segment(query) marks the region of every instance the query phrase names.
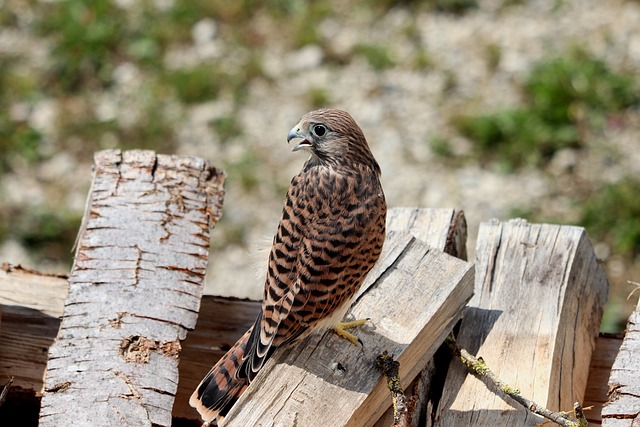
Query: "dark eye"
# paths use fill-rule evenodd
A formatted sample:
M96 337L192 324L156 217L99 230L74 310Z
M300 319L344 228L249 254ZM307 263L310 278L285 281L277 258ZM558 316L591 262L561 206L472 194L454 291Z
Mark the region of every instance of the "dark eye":
M314 125L312 128L312 133L319 137L320 137L324 136L327 132L327 128L323 125L319 124L318 125Z

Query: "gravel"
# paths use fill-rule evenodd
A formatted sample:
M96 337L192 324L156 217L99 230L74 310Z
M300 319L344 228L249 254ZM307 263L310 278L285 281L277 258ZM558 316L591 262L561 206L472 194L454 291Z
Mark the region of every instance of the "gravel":
M429 142L442 135L450 140L455 156L469 155L472 145L453 131L450 122L452 114L497 110L520 103L520 86L534 63L579 44L617 69L640 70L640 2L617 0L526 1L505 7L504 2L486 0L475 10L461 16L422 11L416 14L399 7L380 17L374 11L325 19L317 24L322 43L291 51L272 22L256 20L256 31L265 34L260 54L265 78L252 79L247 88L246 102L239 104L228 96L186 107L169 98L160 108L174 129L178 154L201 156L230 171L223 218L212 235L214 241L206 292L258 299L262 296L264 252L276 228L287 184L306 159L299 153L290 153L285 134L309 108L309 93L320 89L333 106L349 111L360 124L383 170L382 181L389 206L455 207L465 210L470 232L468 246L472 251L479 223L493 218L508 219L515 208L523 210L540 205L569 224L577 218L569 194L576 179L598 185L640 172L640 120L636 111L623 118L624 126L608 129L581 152L569 149L558 151L547 170L523 170L510 175L474 164L451 165L434 155ZM18 207L38 206L55 211L61 204L82 213L92 165L69 153L55 152L38 171L19 167L0 181L0 193L5 203ZM73 108L91 107L102 121L114 120L124 128L136 121L149 84L144 73L131 63L122 63L114 70L115 86ZM168 69L177 69L213 59L230 64L243 63L249 53L222 39L219 23L205 16L192 27L192 44L172 48L162 60ZM10 114L23 117L55 142L58 123L71 110L54 99L43 99L32 106L16 104ZM29 61L42 67L50 42L13 30L0 30L0 54L30 50ZM331 59L344 57L361 43L384 47L396 66L376 71L363 55L355 55L343 64ZM0 260L34 265L22 247L12 240L0 245ZM231 116L235 118L243 133L224 140L211 128L212 121ZM234 169L246 161L257 182L248 188ZM117 146L118 140L108 135L89 148ZM428 63L416 66L416 54L424 52ZM606 246L598 252L608 254Z

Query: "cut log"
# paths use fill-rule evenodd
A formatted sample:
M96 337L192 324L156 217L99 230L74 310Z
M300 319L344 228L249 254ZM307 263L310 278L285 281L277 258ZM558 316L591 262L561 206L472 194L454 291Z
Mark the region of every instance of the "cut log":
M467 233L466 220L462 211L451 209L415 208L394 208L389 210L387 218L387 230L406 232L411 234L426 244L463 260L467 260L467 251L466 247ZM431 414L433 406L437 403L432 401L435 395L439 397L450 359L448 348L444 347L437 350L435 355L429 362L427 366L416 378L412 384L401 384L406 387L405 394L409 403L408 410L412 426L421 426L426 424L427 414ZM387 427L393 424L394 416L392 407L376 422L375 427Z
M371 323L355 332L365 345L359 348L329 332L321 336L312 336L288 349L276 352L228 415L222 426L280 426L285 425L310 426L352 426L373 425L387 409L391 402L388 389L375 365L376 357L386 350L400 362L400 381L408 385L424 367L458 320L472 292L473 270L472 265L428 246L409 233L388 232L381 259L368 276L351 311L351 317L360 318L371 317Z
M587 381L590 360L608 290L608 281L583 228L577 227L529 224L522 220L512 220L506 223L492 222L481 224L478 236L475 295L465 313L458 337L459 345L484 360L497 376L511 387L518 388L524 396L552 410L572 410L574 402L582 402ZM459 361L454 360L450 366L435 422L436 426L485 426L508 425L526 426L538 424L542 420L503 396L467 371Z
M640 299L637 306L630 317L627 325L626 334L611 371L611 375L609 379L609 399L602 411L602 427L635 427L640 426Z
M426 244L455 257L463 260L467 260L467 252L466 248L467 232L466 220L463 211L454 209L400 208L394 208L389 210L387 218L387 230L409 233Z
M132 151L108 150L95 154L95 172L69 283L69 291L58 336L50 350L40 416L40 426L113 426L117 425L156 426L171 426L171 410L177 388L180 342L195 325L201 298L208 255L209 230L221 215L224 174L199 158L158 155L150 151Z

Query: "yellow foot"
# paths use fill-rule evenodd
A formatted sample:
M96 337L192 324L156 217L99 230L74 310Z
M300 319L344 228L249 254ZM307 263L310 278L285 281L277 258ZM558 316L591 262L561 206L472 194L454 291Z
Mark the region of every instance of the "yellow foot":
M347 331L347 330L355 327L364 325L369 319L362 319L346 322L341 322L334 326L333 328L337 335L349 341L355 345L360 344L362 347L363 343L359 338L352 334Z

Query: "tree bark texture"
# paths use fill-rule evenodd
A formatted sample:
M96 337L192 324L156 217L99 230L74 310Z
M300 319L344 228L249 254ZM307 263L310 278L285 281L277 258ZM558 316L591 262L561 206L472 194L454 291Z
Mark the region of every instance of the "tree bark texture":
M124 426L171 426L171 412L178 381L178 356L187 331L195 326L200 306L209 247L209 231L221 215L224 174L200 158L159 155L151 151L132 151L109 150L96 153L94 176L69 283L69 291L59 332L50 350L40 416L40 426Z

